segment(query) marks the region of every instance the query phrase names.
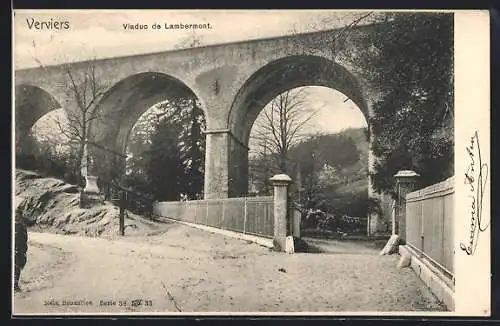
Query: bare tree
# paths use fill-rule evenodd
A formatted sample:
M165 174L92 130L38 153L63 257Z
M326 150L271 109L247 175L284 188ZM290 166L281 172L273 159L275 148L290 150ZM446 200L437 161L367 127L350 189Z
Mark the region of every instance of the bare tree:
M63 86L72 99L74 99L75 107L71 110L66 110L66 115L67 121L61 121L61 119L55 119L55 122L62 134L68 139L69 143L77 146L78 155L77 156L80 163L80 172L82 176L86 175L89 162L88 148L89 140L89 130L91 123L96 120L104 118L97 108L97 106L108 87L97 78L95 67L95 60L91 60L85 63L85 67L79 71L75 71L70 64L65 64L64 67L67 79L67 84Z
M316 114L317 110L311 111L307 106L307 97L304 89L289 90L280 94L267 105L257 119L254 126L254 131L251 136L251 143L255 144L255 151L259 156L264 157L271 156L280 172L285 173L289 173L289 151L304 137L303 129L312 118Z
M77 64L83 68L75 69L69 60L65 60L61 56L62 65L66 76L66 80L58 86L64 90L75 103L75 107L69 110L65 110L66 115L64 117L58 116L52 119L63 137L67 138L63 141L72 147L76 147L78 166L74 167L79 173L81 177L86 175L89 162L88 147L89 144L102 149L108 150L97 144L89 143L89 129L91 124L96 120L104 118L101 112L97 109L98 103L109 87L96 75L96 58L83 62ZM35 53L32 57L42 70L47 68L36 55L37 47L35 41L33 41L33 49Z

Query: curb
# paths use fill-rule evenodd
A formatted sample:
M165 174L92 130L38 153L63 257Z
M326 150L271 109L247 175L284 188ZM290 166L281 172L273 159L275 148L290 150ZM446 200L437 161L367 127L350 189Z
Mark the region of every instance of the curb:
M408 255L410 256L410 265L413 270L428 287L439 300L444 303L449 310L454 311L455 307L455 296L454 291L444 280L445 276L440 273L438 269L432 267L417 255L412 249L405 245L399 245L399 253L401 256Z

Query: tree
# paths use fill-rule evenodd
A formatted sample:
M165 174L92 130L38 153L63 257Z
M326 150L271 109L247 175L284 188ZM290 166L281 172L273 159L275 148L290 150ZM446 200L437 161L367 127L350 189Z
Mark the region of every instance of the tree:
M300 199L306 207L315 206L320 202L335 203L335 205L327 205L331 212L339 210L339 198L345 199L347 193L354 197L359 193L367 193L367 164L366 153L360 153L366 150L366 141L363 136L363 129L353 129L334 134L320 134L310 137L296 145L290 152L290 158L300 169L302 178L300 182L302 186Z
M373 176L374 188L380 192L391 192L393 187L393 176L399 169L413 169L422 175L422 187L436 182L453 175L453 14L439 13L390 13L385 18L385 23L374 25L374 30L364 51L354 53L349 57L360 69L361 76L379 93L379 98L373 105L373 115L369 121L373 137L372 150L376 157Z
M203 132L205 128L205 118L199 102L194 95L186 92L185 94L178 94L177 98L173 98L152 107L138 120L131 133L127 148L127 182L135 188L147 189L151 187L155 189L154 198L171 198L185 196L189 199L197 199L203 195L204 174L205 140ZM156 174L166 171L161 162L166 166L176 166L178 162L183 169L175 169L168 170L170 181L163 181L174 186L168 189L152 185L159 180ZM159 167L159 171L152 170ZM162 194L162 189L166 191ZM171 191L175 191L175 196Z
M184 170L179 150L177 144L177 138L180 127L168 122L159 125L151 141L151 147L147 153L150 156L147 164L147 172L154 198L163 201L175 201L180 199L182 184L182 178Z
M69 145L76 148L69 151L76 151L77 155L75 170L79 172L80 176L86 175L89 162L88 150L87 146L89 143L89 130L90 126L95 120L104 118L97 108L99 101L105 93L108 88L102 81L98 79L95 68L95 58L86 62L80 64L85 65L83 69L75 71L70 63L64 63L63 68L67 77L66 82L59 86L63 88L70 96L74 102L75 106L71 109L66 111L65 120L58 116L53 119L61 134L65 136ZM38 63L41 68L46 68L36 56L34 60ZM91 144L96 146L98 144Z
M205 138L203 132L206 126L203 112L198 101L194 97L189 99L188 104L189 105L188 114L186 121L187 133L183 135L183 144L185 144L182 149L184 154L183 157L183 161L185 168L185 193L189 199L194 199L201 198L203 193L204 179L205 142Z
M331 194L335 193L336 188L340 185L341 179L339 172L334 167L329 165L325 163L316 173L316 183L312 185L314 192L321 194L320 196L324 199L326 194Z
M67 182L72 183L78 182L77 173L75 173L78 169L76 168L79 164L76 159L75 152L65 136L60 133L54 126L54 119L64 117L64 109L57 109L51 111L42 117L34 124L29 132L23 139L22 146L19 148L20 152L16 152L16 166L32 170L36 170L44 174L63 179Z
M89 142L89 129L91 124L96 120L104 118L104 117L97 107L100 100L104 95L108 88L106 84L103 80L99 79L96 73L96 57L84 62L80 62L79 65L83 69L73 69L72 60L68 60L61 55L62 68L66 74L66 81L59 86L69 95L76 106L68 110L64 110L66 114L63 120L60 115L53 120L61 134L67 138L67 142L72 148L68 152L76 152L76 163L74 166L74 174L79 175L78 179L87 174L87 168L92 159L87 147L90 143L94 148L109 152L105 154L112 154L116 156L117 153L111 153L105 148L97 144ZM36 55L37 47L35 41L32 43L35 54L33 58L40 68L46 68ZM120 165L121 158L112 157L113 165Z
M67 110L67 123L62 123L58 119L56 122L61 132L73 143L77 145L78 150L77 155L78 159L81 163L80 167L83 175L87 173L86 169L88 164L86 154L89 134L89 128L92 122L103 117L97 108L99 101L105 93L107 87L97 79L95 68L95 60L91 60L86 63L85 69L78 74L74 72L69 64L65 64L65 71L67 75L68 82L66 89L75 101L76 106L71 110Z
M138 120L131 133L127 148L127 181L144 189L153 188L155 199L172 200L181 198L196 199L203 197L205 147L205 138L203 133L206 124L203 110L199 101L191 91L180 93L166 101L159 103L151 108ZM174 48L190 48L202 45L200 38L194 33L180 41ZM168 176L163 177L156 175L162 171L167 171ZM160 182L172 186L165 188ZM161 165L172 167L167 170Z
M317 111L311 112L307 110L304 88L285 91L280 94L267 105L256 120L252 132L251 137L255 146L255 150L260 156L272 155L275 166L280 173L290 173L289 152L293 146L297 144L304 135L302 132L307 123L311 120Z
M249 182L250 192L255 194L270 195L272 188L271 182L269 181L272 171L273 159L265 141L263 140L259 147L258 154L255 156L249 158Z
M31 131L23 139L22 146L16 147L16 167L24 169L36 169L37 167L36 161L36 157L38 150L38 143L35 137Z

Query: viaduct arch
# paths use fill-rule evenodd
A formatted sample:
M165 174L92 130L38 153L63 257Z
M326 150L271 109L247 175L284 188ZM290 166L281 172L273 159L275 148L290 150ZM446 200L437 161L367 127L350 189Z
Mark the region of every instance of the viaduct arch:
M228 128L234 139L234 144L230 145L229 162L229 188L228 193L233 196L245 195L247 191L248 175L248 145L251 128L257 117L266 104L282 92L295 88L305 86L324 86L341 92L354 102L362 112L367 120L369 115L368 107L364 99L361 88L356 78L344 67L324 57L308 55L300 55L296 56L288 56L271 62L259 69L250 76L235 96L228 118Z
M134 126L141 116L154 105L167 100L174 100L179 97L189 94L193 95L202 102L192 89L179 79L169 74L156 72L141 72L125 78L114 85L107 91L97 105L97 110L103 119L96 119L90 127L89 132L91 141L100 147L93 147L92 154L96 161L93 167L97 174L120 173L119 171L110 171L109 162L115 159L123 165L119 167L121 174L125 172L124 160L117 155L125 155L129 137ZM206 116L203 104L201 108Z
M130 76L120 81L108 90L99 103L97 109L104 119L96 119L96 122L91 126L90 133L94 142L105 145L110 149L119 153L125 153L127 143L131 130L140 117L150 108L156 104L167 100L171 100L186 94L192 94L199 98L192 89L177 78L164 73L152 72L142 72ZM205 109L201 108L206 115Z
M15 139L16 151L21 150L23 141L26 136L30 131L33 125L42 117L52 111L61 108L60 103L50 94L45 90L39 87L28 84L20 84L15 86Z

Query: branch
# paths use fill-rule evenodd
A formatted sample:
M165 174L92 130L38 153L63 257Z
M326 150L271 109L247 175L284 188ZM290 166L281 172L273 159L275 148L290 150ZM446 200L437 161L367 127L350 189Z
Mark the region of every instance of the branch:
M70 70L69 65L66 65L66 71L70 79L71 83L70 90L72 90L75 96L75 98L80 109L84 108L85 107L83 103L82 102L81 95L78 90L78 88L75 81L72 73L71 72L71 68Z
M77 140L81 140L81 136L80 135L77 131L73 131L71 127L65 127L58 119L54 119L54 120L60 131L68 140L72 141Z
M93 63L91 66L91 88L92 94L96 94L97 92L97 87L95 71L95 66Z
M102 90L98 92L97 93L92 95L92 99L90 101L85 107L85 112L87 112L91 109L93 104L103 95L105 94L105 90Z
M341 29L341 30L338 35L335 39L335 41L342 36L344 35L347 37L343 40L346 40L349 34L345 33L348 32L346 31L354 27L360 23L363 20L373 14L373 11L371 11L367 13L367 14L360 17L352 22L348 25Z
M268 126L272 135L271 140L272 138L275 142L278 148L281 149L280 138L279 131L277 131L274 120L274 102L272 102L270 113L269 112L265 110L264 113L264 117L266 118L268 122Z
M313 118L318 111L315 111L309 116L303 120L297 123L296 126L291 129L290 130L290 134L294 135L307 123Z

